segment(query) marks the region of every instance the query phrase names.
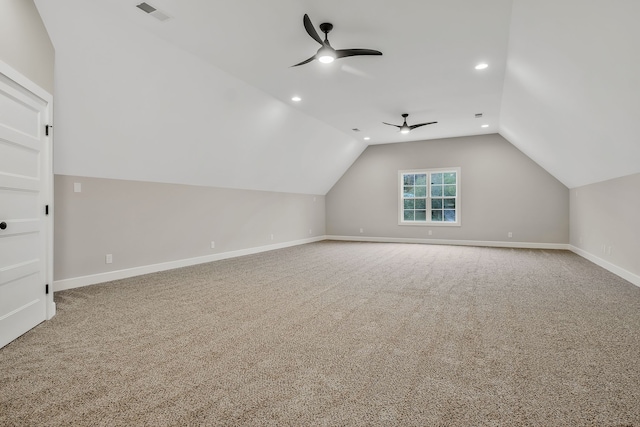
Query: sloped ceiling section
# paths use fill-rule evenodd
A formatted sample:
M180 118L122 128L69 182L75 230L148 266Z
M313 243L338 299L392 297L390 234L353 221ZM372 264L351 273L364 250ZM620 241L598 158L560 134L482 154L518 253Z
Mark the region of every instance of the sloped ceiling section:
M640 46L640 2L636 0L605 1L601 0L515 0L513 4L507 64L500 118L500 133L508 140L570 188L640 172L640 62L638 53Z
M497 132L507 48L511 0L404 0L397 2L386 0L244 0L240 1L182 0L147 0L154 6L172 16L168 21L160 22L137 9L135 0L84 0L90 7L112 15L121 23L128 23L195 55L260 90L288 104L295 93L304 99L295 108L350 136L369 137L368 144L399 142ZM328 37L335 48L369 48L383 51L383 56L355 56L323 65L317 61L298 67L290 67L315 53L319 46L304 30L302 19L305 13L309 15L318 32L320 23L329 22L335 26ZM401 113L410 113L410 123L438 121L437 126L424 127L406 135L382 123L401 120ZM488 62L489 68L480 72L473 68L480 62ZM483 113L483 121L475 120L475 113ZM352 128L359 128L362 133L354 134Z
M57 0L36 2L56 49L56 79L55 174L61 174L246 189L313 194L325 194L365 148L365 144L289 106L191 54L142 30L125 24L109 13L100 13L79 0Z

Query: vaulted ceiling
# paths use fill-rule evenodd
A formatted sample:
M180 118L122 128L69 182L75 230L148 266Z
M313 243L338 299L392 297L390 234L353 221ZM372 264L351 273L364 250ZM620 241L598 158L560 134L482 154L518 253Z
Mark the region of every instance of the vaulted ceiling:
M245 0L241 1L179 0L151 0L147 2L171 18L161 21L135 7L139 0L35 0L56 49L60 120L67 119L57 134L68 145L57 172L282 191L324 194L367 145L493 133L499 133L566 185L573 187L640 172L640 60L637 53L640 49L640 3L636 0L403 0L399 1L377 0ZM306 34L301 19L306 12L314 23L331 22L335 27L328 37L335 48L368 48L382 51L384 55L342 58L326 66L315 61L299 67L289 67L313 55L320 46ZM141 153L124 144L120 148L132 158L157 155L161 164L171 159L177 174L133 165L130 170L114 152L100 152L105 170L77 156L90 157L102 148L85 144L89 134L103 126L105 140L125 140L135 134ZM121 99L126 112L138 111L136 121L123 116L118 108L100 112L118 90L137 101ZM401 113L409 113L409 124L437 120L404 136L382 122L402 124ZM221 138L214 144L198 136L204 132L216 132ZM189 158L170 145L183 136L188 140L177 147L194 154ZM159 117L166 130L150 130ZM154 89L168 93L167 98L155 98ZM228 178L233 170L242 172L244 177ZM86 102L94 103L96 115L87 110ZM488 63L485 70L475 70L477 63ZM122 170L117 177L107 168ZM292 175L305 184L294 185ZM290 100L295 95L302 97L300 103Z

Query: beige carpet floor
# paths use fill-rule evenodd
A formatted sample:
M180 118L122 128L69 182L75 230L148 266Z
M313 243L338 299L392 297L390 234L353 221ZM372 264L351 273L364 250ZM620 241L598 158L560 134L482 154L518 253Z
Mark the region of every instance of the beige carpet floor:
M0 426L194 426L198 425L315 426L640 426L640 289L568 251L339 242L327 241L55 293L59 314L0 350Z

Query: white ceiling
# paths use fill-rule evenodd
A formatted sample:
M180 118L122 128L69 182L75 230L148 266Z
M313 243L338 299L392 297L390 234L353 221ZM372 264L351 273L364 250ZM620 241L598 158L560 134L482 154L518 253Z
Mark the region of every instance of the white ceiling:
M640 172L640 2L636 0L516 0L513 7L507 67L499 128L502 135L567 186L571 188Z
M145 32L195 56L277 100L352 139L362 142L365 135L371 138L368 144L423 140L498 132L569 187L573 187L640 172L640 144L637 119L640 115L640 62L637 54L640 41L640 3L636 0L343 0L244 0L240 1L204 0L152 0L146 1L172 17L162 23L136 8L137 0L84 0L81 5L112 22L114 33L125 28ZM335 24L329 38L335 48L368 48L383 51L383 56L346 57L326 66L315 61L299 67L289 67L313 55L319 46L305 32L301 19L306 12L317 28L322 21ZM55 8L40 0L36 0L48 29L56 33L72 26L53 22L66 19L60 9L67 5L69 16L80 3L58 1ZM381 122L402 123L401 113L409 113L409 124L431 121L439 122L404 135ZM58 57L65 48L52 34ZM481 72L473 68L482 61L490 66ZM304 99L296 104L289 99L296 94ZM325 181L320 192L331 187ZM483 119L474 118L475 113L483 113Z
M131 6L139 3L131 0L105 1L90 0L99 6L202 58L280 100L291 104L291 98L295 93L304 99L295 107L345 133L361 138L368 135L372 144L497 132L506 56L511 7L511 0L483 0L430 1L420 0L326 0L322 1L274 0L213 1L209 0L151 0L147 2L171 16L170 20L160 22ZM325 21L335 25L328 38L335 48L368 48L382 51L384 55L344 58L327 65L316 61L299 67L289 67L315 54L319 46L304 30L302 18L307 12L320 35L319 25ZM438 124L416 130L409 136L399 134L396 128L385 126L382 122L402 124L401 113L410 113L409 124L438 120ZM475 71L474 65L484 61L491 66L483 71ZM484 113L484 119L475 119L474 113ZM353 135L353 127L362 131ZM483 129L480 124L491 125Z

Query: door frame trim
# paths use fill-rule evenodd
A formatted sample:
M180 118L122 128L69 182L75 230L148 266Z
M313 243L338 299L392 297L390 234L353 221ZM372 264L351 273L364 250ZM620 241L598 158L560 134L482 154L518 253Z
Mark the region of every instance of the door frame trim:
M41 152L45 159L44 164L44 175L42 178L44 181L42 199L44 202L42 214L44 216L44 205L49 205L49 215L44 217L45 230L43 230L46 239L45 282L42 286L49 284L50 293L45 295L46 301L46 320L52 319L56 312L56 307L53 298L53 219L54 215L53 202L54 197L53 190L53 137L51 131L48 136L44 136L45 142ZM44 89L17 70L5 62L0 59L0 72L17 84L43 100L47 103L45 123L48 124L53 124L53 95Z

